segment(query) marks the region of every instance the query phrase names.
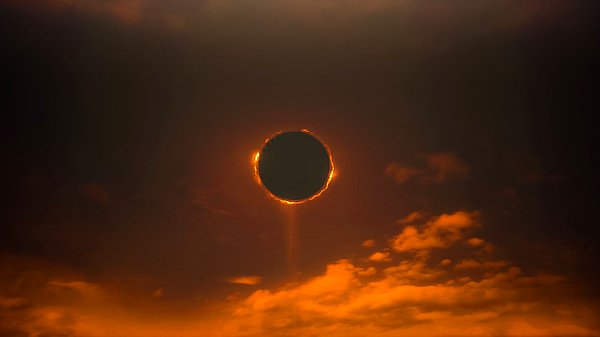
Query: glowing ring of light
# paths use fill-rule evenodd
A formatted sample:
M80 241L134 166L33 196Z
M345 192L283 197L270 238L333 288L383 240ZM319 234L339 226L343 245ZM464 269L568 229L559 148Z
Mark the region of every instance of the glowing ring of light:
M328 187L334 176L335 168L331 152L328 145L319 137L312 132L306 129L301 130L277 131L266 139L261 146L259 150L255 152L252 158L252 162L254 177L257 182L267 193L270 197L284 204L290 205L301 204L319 197ZM311 196L300 200L291 200L279 197L274 194L263 184L258 171L258 165L260 157L260 154L268 142L275 137L286 132L302 132L308 134L318 140L324 148L328 156L330 165L329 173L326 181L321 188L321 189Z

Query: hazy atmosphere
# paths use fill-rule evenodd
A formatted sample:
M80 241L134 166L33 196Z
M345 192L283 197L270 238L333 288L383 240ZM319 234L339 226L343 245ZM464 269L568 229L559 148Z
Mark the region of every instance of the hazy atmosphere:
M592 1L389 1L53 0L0 0L0 108L4 120L0 127L3 187L0 234L0 336L63 337L410 336L600 336L600 279L598 239L598 128L592 116L599 112L598 79L599 4ZM275 201L256 180L252 157L274 132L304 130L317 134L331 152L336 175L318 198L294 206ZM290 269L288 221L292 212L297 228L295 266Z

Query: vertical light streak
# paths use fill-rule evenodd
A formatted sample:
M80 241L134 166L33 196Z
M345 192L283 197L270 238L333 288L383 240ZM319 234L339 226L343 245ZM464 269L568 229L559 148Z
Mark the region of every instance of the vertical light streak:
M284 214L287 240L286 255L287 265L290 276L295 279L299 272L298 266L299 260L299 233L297 219L297 205L283 204L281 205Z

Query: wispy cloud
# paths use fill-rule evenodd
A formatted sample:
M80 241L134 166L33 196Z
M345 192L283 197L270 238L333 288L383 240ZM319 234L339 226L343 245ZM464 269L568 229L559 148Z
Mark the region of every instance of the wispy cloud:
M376 243L374 240L370 239L363 241L361 244L362 247L366 248L370 248L375 247Z
M232 277L227 279L226 281L233 284L250 285L256 285L261 283L262 282L262 278L258 276L235 276L237 277Z
M467 177L470 171L470 167L453 153L426 153L416 156L425 163L421 166L414 166L393 162L389 164L385 167L384 172L389 176L397 183L402 184L412 180L416 180L421 182L438 183L442 183L450 180L461 179Z

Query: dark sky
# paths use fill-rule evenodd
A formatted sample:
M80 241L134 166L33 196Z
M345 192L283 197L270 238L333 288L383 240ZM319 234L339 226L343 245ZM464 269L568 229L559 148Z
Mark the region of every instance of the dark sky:
M288 281L282 208L253 181L251 156L273 131L309 129L328 143L336 165L336 177L324 195L298 208L301 282L307 282L324 273L329 263L344 258L359 262L373 239L382 254L397 254L400 262L407 248L399 243L406 216L416 211L422 219L461 212L477 219L477 236L493 243L495 256L517 266L527 275L541 272L566 276L587 305L598 308L599 254L597 243L598 132L594 117L598 110L598 3L591 1L365 1L305 3L301 1L247 1L243 2L130 0L122 1L77 0L0 1L0 108L3 118L0 129L4 194L1 205L0 249L8 271L3 272L1 299L25 298L13 283L30 268L23 258L68 269L70 277L106 287L121 297L131 289L145 289L168 302L161 309L196 305L199 300L217 304L233 293L243 299L258 289L277 289ZM0 321L0 332L33 329ZM281 335L303 335L306 324L292 326ZM442 246L454 262L458 254L448 241ZM259 281L234 281L237 276L259 277ZM598 325L577 325L598 335ZM423 220L424 236L434 222ZM33 296L26 299L36 308L39 301ZM442 258L433 250L428 261ZM16 316L8 305L1 310ZM507 331L493 330L498 335L511 335Z

